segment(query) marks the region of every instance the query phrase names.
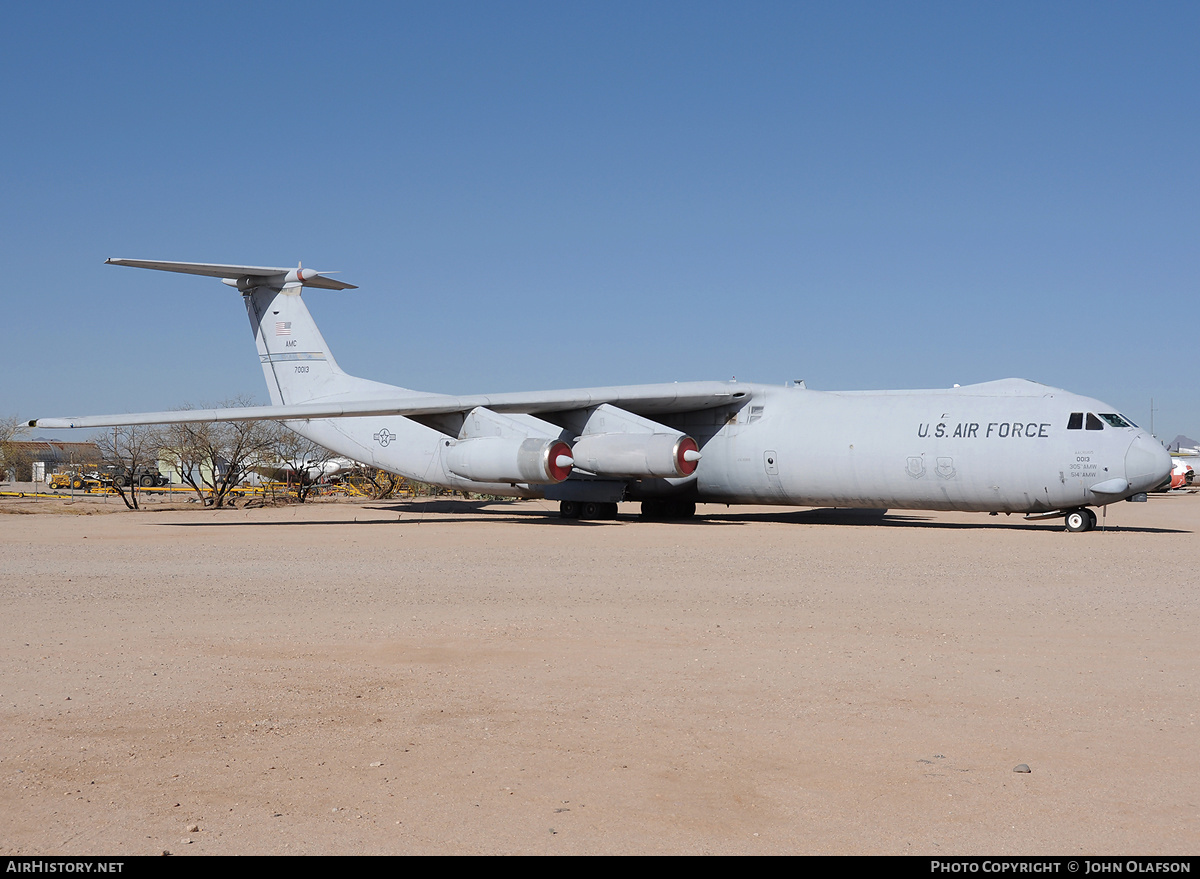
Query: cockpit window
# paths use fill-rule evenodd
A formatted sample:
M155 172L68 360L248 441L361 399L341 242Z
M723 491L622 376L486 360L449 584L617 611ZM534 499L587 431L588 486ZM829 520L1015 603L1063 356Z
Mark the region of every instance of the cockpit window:
M1067 429L1070 430L1079 430L1083 428L1083 412L1074 412L1070 414Z
M1086 430L1103 430L1103 423L1093 414L1089 412L1087 415Z
M1112 427L1134 427L1131 423L1118 414L1112 413L1100 413L1099 417Z

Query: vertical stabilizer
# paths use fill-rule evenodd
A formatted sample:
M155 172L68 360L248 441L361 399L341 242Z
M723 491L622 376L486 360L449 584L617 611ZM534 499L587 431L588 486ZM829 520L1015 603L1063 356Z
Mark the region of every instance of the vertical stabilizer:
M244 294L249 319L254 332L258 353L273 405L283 405L333 399L340 396L375 397L394 395L399 388L347 375L339 368L301 297L300 285L278 289L264 286L254 287Z

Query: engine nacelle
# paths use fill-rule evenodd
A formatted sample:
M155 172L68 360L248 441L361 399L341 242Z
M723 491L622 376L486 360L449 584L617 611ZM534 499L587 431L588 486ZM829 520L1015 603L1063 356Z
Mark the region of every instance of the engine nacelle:
M550 484L563 482L570 474L574 463L570 446L558 439L487 436L459 440L446 451L446 466L453 474L469 480L488 483L517 483Z
M577 440L572 451L577 466L598 475L641 478L645 477L674 478L685 477L694 473L701 455L696 441L690 436L675 434L653 433L607 433L586 435Z

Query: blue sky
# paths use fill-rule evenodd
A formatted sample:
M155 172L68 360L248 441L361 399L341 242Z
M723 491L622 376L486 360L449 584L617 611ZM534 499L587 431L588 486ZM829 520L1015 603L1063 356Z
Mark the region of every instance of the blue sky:
M801 377L817 389L937 387L1019 375L1104 399L1147 427L1153 397L1158 435L1200 434L1200 381L1194 357L1200 191L1200 5L1191 4L1021 3L294 3L281 4L8 4L0 66L0 258L4 259L0 413L26 417L163 409L266 393L238 295L217 281L104 266L106 256L338 269L359 291L305 293L338 362L349 372L422 390L462 393L732 377L772 383Z

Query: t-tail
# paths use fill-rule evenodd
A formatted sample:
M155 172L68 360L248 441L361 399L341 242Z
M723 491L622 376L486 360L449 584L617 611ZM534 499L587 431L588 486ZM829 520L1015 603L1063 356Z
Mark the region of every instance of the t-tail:
M357 289L352 285L327 277L312 269L242 266L119 259L107 259L110 264L218 277L227 285L237 288L243 296L272 404L277 406L336 400L390 397L405 389L348 375L338 365L301 297L302 288L306 286L334 290Z

